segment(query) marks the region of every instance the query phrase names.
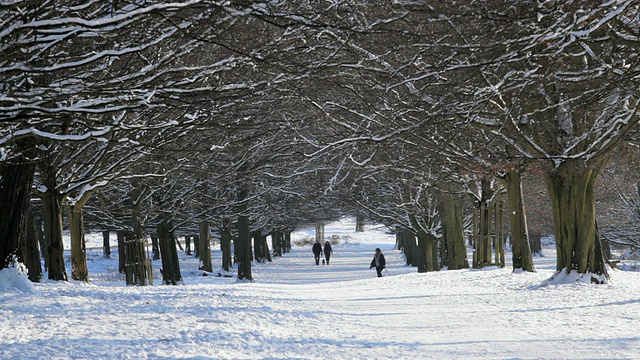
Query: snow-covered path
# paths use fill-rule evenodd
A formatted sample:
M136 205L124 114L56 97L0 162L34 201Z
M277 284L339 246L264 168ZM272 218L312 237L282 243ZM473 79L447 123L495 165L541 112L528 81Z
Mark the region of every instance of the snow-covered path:
M182 254L183 286L126 287L117 270L116 260L103 260L97 252L91 256L90 271L94 280L92 285L48 282L36 284L33 291L0 290L0 359L145 359L365 359L574 358L640 359L640 336L638 332L640 313L640 273L613 271L611 285L580 284L539 287L540 283L552 274L554 255L550 248L546 257L536 259L537 274L512 274L510 269L463 270L421 274L403 264L400 254L393 250L394 237L378 229L369 229L364 233L352 233L353 224L347 222L328 225L326 232L349 242L334 247L335 254L329 266L316 266L309 247L294 248L293 252L266 264L256 264L253 269L255 283L238 283L233 279L200 276L195 259ZM375 247L381 247L388 259L390 276L378 279L368 266ZM299 238L310 235L303 232L295 235ZM214 255L214 264L221 263Z

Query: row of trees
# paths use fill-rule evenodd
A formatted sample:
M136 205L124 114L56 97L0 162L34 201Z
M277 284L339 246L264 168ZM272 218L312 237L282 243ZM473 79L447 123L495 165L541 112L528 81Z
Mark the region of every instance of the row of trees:
M557 274L575 271L601 284L607 277L596 217L595 184L619 145L633 138L638 122L638 45L640 23L635 0L551 2L413 1L334 2L158 1L107 2L97 1L57 1L55 7L24 0L0 6L0 45L5 56L0 62L0 147L0 257L3 267L25 258L30 207L36 203L43 211L47 273L50 279L66 280L62 243L63 211L65 207L72 240L72 278L88 281L83 236L88 224L92 229L125 229L135 239L162 228L171 233L212 225L227 239L236 238L238 278L251 279L251 233L279 233L346 213L364 214L417 238L418 271L468 267L464 231L472 226L477 255L472 266L491 265L492 228L497 228L497 208L506 198L515 269L533 271L522 188L522 174L533 168L545 179L552 209L558 253Z

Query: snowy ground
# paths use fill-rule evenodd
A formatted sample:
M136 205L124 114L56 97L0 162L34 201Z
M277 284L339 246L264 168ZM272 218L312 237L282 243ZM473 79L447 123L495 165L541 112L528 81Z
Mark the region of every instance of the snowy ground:
M293 252L270 263L254 265L255 283L240 283L232 278L203 277L197 269L197 260L181 252L184 285L174 286L159 285L159 261L154 262L155 286L127 287L117 269L117 259L104 260L98 250L88 251L92 284L46 281L32 286L3 271L0 275L0 359L309 359L398 359L553 358L640 359L640 272L612 271L610 284L539 285L553 274L555 254L552 248L545 249L545 257L536 258L537 274L513 274L510 269L463 270L421 274L404 265L400 254L393 250L394 237L381 229L367 228L364 233L355 233L353 221L327 225L326 237L334 235L347 244L333 246L335 254L329 266L316 266L309 247L295 247ZM381 247L389 263L389 275L379 280L368 266L375 247ZM314 235L310 231L296 233L293 240ZM214 251L214 266L220 264L220 252Z

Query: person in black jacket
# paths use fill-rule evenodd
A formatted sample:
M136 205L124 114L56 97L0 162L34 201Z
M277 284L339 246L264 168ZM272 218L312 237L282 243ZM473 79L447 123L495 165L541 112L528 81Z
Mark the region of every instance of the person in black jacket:
M320 255L322 252L322 246L319 242L315 242L317 243L314 243L312 250L314 254L315 258L316 265L319 265L320 259Z
M377 277L382 277L382 271L386 266L386 262L384 256L381 251L380 248L376 248L374 257L370 265L370 269L375 267L377 272Z
M330 256L333 254L330 242L328 241L326 241L324 247L324 253L327 265L329 264Z

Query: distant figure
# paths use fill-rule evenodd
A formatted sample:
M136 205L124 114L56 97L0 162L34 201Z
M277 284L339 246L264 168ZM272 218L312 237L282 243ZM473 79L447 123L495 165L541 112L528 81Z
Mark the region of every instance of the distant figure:
M377 272L377 277L382 277L382 271L386 266L386 262L384 256L381 251L380 248L376 248L374 257L370 265L370 269L375 267Z
M319 265L320 261L320 256L322 252L322 246L319 242L315 242L317 243L314 243L312 250L314 254L315 258L316 265Z
M324 253L327 265L329 264L330 256L333 254L330 242L328 241L326 241L324 247Z

